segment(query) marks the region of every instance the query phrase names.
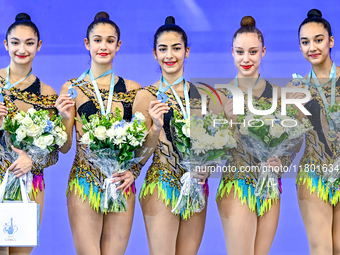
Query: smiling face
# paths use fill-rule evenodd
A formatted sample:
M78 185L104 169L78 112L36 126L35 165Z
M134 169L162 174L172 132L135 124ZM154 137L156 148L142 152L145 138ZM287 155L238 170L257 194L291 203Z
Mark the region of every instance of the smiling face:
M333 36L330 37L327 30L324 28L323 24L312 22L302 25L299 35L300 39L300 48L303 54L307 61L308 61L313 65L318 65L323 63L330 58L330 50L334 45L334 40Z
M158 37L157 42L156 49L153 50L155 59L158 60L160 66L162 71L163 76L170 75L174 75L179 77L183 75L183 70L184 62L185 58L189 56L190 47L185 47L185 45L181 35L176 32L165 32Z
M234 60L235 65L237 68L240 75L244 77L258 77L258 69L261 62L261 58L265 55L266 49L263 45L256 33L242 33L237 35L233 42L232 53Z
M116 53L119 49L122 41L118 41L118 36L116 30L112 25L99 23L99 24L95 25L89 35L89 39L85 38L84 40L86 48L90 51L91 59L94 63L102 65L111 64L114 57Z
M21 25L14 28L8 35L7 40L4 40L4 44L10 56L13 63L21 65L31 64L36 54L36 52L40 50L42 43L41 39L39 42L37 36L33 29L27 26Z

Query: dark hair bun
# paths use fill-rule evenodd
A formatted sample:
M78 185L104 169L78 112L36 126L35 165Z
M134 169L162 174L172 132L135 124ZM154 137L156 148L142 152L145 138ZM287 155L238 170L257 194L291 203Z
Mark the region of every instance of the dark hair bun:
M16 15L15 20L16 21L27 20L31 21L31 17L27 14L25 13L20 13Z
M255 27L255 19L251 16L244 16L241 21L241 27L249 26L251 27Z
M308 17L309 18L315 17L322 18L322 14L320 10L316 9L311 9L311 11L310 9L307 15Z
M105 12L99 12L95 15L94 20L95 21L96 21L100 19L110 19L109 14Z
M175 18L171 16L168 16L165 21L165 25L167 25L171 24L175 25Z

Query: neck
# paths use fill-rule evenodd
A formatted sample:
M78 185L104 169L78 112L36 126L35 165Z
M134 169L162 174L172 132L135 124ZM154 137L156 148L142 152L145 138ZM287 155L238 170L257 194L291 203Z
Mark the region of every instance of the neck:
M92 60L91 65L91 70L93 74L93 75L95 78L101 75L107 71L111 69L112 69L112 63L103 65L96 63L95 64ZM102 78L104 78L103 76Z
M254 85L257 81L259 77L259 72L257 71L253 73L253 74L245 76L246 75L243 75L239 72L237 76L238 80L239 87L247 87L245 88L253 87Z
M167 80L170 85L174 83L176 80L182 76L183 76L183 68L181 71L173 74L162 73L163 77ZM172 87L176 90L183 90L183 81L181 82L180 83L173 86Z
M14 77L15 81L17 79L19 80L25 77L30 72L32 67L32 63L31 62L24 65L20 65L16 64L12 61L11 60L10 67L10 75L13 80Z
M328 79L330 74L333 63L333 62L329 56L325 61L317 65L312 65L313 70L318 78L326 78Z

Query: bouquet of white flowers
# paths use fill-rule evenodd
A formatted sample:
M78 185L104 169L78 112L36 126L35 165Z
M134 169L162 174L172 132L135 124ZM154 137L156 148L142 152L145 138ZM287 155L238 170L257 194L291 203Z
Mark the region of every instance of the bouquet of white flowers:
M203 211L205 204L205 199L202 185L198 184L199 178L192 178L190 175L202 168L219 164L222 160L227 159L227 148L236 147L236 141L233 137L231 131L229 131L227 122L223 114L216 115L211 112L207 114L202 118L193 115L189 118L185 120L182 119L177 111L174 111L174 117L171 122L173 142L180 156L180 166L184 169L185 173L181 178L182 185L179 198L176 205L172 211L175 214L183 214L185 219L192 213Z
M147 128L145 124L145 117L140 112L136 112L131 121L127 123L122 117L121 112L117 106L114 114L104 115L100 117L96 114L91 115L88 122L85 116L81 116L81 121L77 120L83 124L84 135L81 137L80 142L87 145L89 150L87 154L87 159L95 168L99 169L106 178L102 188L104 191L100 204L103 211L125 212L127 207L127 203L126 199L117 188L121 183L112 183L113 180L112 175L115 173L121 173L128 170L143 159L143 156L135 157L134 153L142 144L147 134Z
M340 187L340 173L339 169L340 163L340 157L337 157L333 163L331 168L327 166L327 168L323 175L323 179L326 185L331 188L337 191ZM334 138L334 142L336 153L340 153L340 145L338 141L337 133L339 133L340 131L340 104L336 103L328 108L329 116L330 121L333 121L335 128Z
M48 110L41 110L37 111L33 108L30 108L26 113L22 111L18 112L13 118L6 116L3 123L2 129L7 131L5 137L8 148L5 150L6 158L13 162L18 158L18 154L11 149L8 145L12 145L17 148L25 151L31 158L33 162L37 167L41 167L45 166L48 160L48 154L57 149L56 146L62 147L67 140L67 136L64 125L62 123L61 117L54 115L50 118ZM20 186L19 179L12 173L10 173L6 190L7 190L5 197L7 199L15 200L17 198L20 191ZM29 193L30 191L32 178L32 174L30 172L21 178L26 179L26 187Z
M274 173L280 170L273 171L274 169L268 168L266 162L269 158L274 156L278 158L282 156L290 156L303 137L302 135L312 128L309 120L303 119L301 123L296 117L299 112L290 105L287 108L287 115L285 116L278 111L276 111L272 114L264 116L256 115L250 113L238 116L238 121L244 123L239 129L240 135L240 139L251 154L261 161L261 165L258 180L255 189L255 195L263 199L273 199L278 198L280 193L279 188L277 174ZM270 109L271 105L261 98L258 102L253 101L253 105L257 105L260 109L265 110Z

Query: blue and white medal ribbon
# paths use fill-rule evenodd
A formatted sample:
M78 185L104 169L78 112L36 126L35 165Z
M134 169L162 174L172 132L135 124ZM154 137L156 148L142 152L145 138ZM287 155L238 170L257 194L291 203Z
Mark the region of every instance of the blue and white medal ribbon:
M239 87L238 79L237 75L234 80L234 86ZM254 89L254 87L258 84L261 79L261 78L260 74L256 82L253 86L252 89Z
M337 134L334 130L334 124L332 120L330 118L329 109L328 111L329 105L329 104L322 88L324 86L329 83L330 80L331 82L331 105L332 107L335 103L335 99L336 79L336 66L334 62L333 62L329 77L329 80L325 83L321 85L320 84L318 79L313 69L312 69L308 75L308 79L307 80L303 77L296 73L292 75L294 79L298 79L302 82L306 84L307 90L309 85L310 86L317 88L320 95L324 104L326 113L328 118L329 128L329 130L327 134L327 139L330 141L335 141L337 138ZM311 79L312 77L315 83L315 84L311 83Z
M90 70L90 69L86 71L76 80L76 81L68 86L68 93L72 99L75 99L77 96L77 90L74 88L72 87L77 86L81 86L86 83L85 81L79 84L75 85L75 84L80 82L81 81L89 74ZM94 79L95 80L108 75L114 72L113 71L112 69L111 69L99 76ZM90 81L93 82L93 80Z
M186 119L190 118L190 102L187 84L183 76L177 79L174 83L170 85L166 79L162 76L159 84L159 88L157 94L157 98L158 100L167 101L167 97L165 93L169 88L172 90L174 97L175 95L176 100L180 107L183 115L183 118ZM183 90L185 99L186 109L187 110L185 110L181 100L180 98L172 86L178 84L183 81L184 81ZM164 82L167 86L163 88L162 82L163 83Z
M98 99L101 110L101 114L104 115L108 115L111 111L112 102L114 89L115 83L115 76L112 68L110 70L101 75L101 77L105 76L111 73L112 73L110 84L109 93L109 97L108 99L106 111L105 110L104 105L96 80L98 77L95 79L91 70L89 71L89 75L94 87L97 98Z
M239 87L238 79L237 75L234 80L234 86ZM252 89L258 84L261 79L261 78L260 74L256 82L253 86ZM232 93L228 90L227 97L229 99L233 98L233 97Z
M4 96L2 95L2 91L3 89L7 89L8 90L12 88L23 81L29 76L32 74L32 68L31 70L25 77L18 81L13 84L12 85L9 81L10 71L10 66L8 66L7 69L7 76L5 80L5 86L2 88L0 88L0 102L4 102Z

